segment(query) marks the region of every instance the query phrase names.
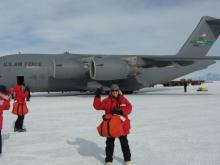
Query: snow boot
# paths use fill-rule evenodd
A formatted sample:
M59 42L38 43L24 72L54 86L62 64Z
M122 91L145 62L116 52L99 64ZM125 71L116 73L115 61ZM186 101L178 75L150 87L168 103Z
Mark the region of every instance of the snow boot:
M126 160L125 165L132 165L131 161L127 161Z
M18 129L17 132L26 132L27 131L26 128L20 128L22 129Z
M112 162L106 162L105 165L113 165Z

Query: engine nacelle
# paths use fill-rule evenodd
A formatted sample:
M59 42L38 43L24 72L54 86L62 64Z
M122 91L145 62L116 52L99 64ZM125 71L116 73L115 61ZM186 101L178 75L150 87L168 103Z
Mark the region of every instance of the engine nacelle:
M89 70L90 76L91 79L96 80L102 80L106 81L111 80L125 79L129 76L130 70L130 68L127 62L123 60L119 59L111 58L107 57L101 58L95 57L97 58L93 58L90 62Z

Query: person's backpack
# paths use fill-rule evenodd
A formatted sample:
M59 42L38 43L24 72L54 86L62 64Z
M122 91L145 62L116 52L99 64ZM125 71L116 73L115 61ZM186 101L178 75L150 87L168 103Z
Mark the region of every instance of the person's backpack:
M105 137L119 137L123 135L124 134L123 127L123 121L119 118L121 117L117 115L105 114L107 115L103 115L103 120L99 126L97 128L99 135Z

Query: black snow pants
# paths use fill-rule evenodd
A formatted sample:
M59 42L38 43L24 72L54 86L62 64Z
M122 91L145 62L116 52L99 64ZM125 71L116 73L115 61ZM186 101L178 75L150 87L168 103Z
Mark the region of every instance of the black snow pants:
M105 162L111 162L113 161L114 145L115 138L107 138L106 142L106 146L105 150L106 154ZM131 155L129 146L127 138L127 136L122 136L120 137L119 138L120 142L122 151L123 152L124 160L125 161L130 161L131 159Z
M23 127L24 115L20 115L22 116L18 115L18 117L15 123L15 128L18 129L22 129Z

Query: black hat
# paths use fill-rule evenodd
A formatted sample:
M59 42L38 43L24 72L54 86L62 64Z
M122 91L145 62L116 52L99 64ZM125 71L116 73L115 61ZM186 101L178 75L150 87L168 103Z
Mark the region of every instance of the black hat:
M24 77L22 76L17 76L17 84L22 85L24 84Z
M7 90L6 86L2 85L0 85L0 92L4 92L2 93L7 92Z

